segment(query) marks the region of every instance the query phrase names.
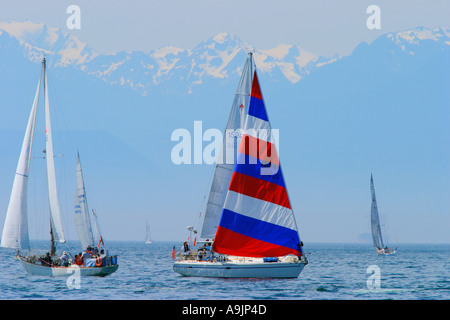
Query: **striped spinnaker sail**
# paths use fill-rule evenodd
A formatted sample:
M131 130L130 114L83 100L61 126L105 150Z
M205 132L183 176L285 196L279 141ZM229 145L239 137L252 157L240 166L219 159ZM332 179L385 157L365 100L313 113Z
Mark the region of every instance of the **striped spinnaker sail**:
M257 75L255 70L253 81L250 102L242 139L240 145L238 157L228 190L213 246L213 250L219 253L238 256L251 257L266 257L283 256L289 254L302 255L301 243L295 219L284 180L275 145L275 136L269 121L261 92Z

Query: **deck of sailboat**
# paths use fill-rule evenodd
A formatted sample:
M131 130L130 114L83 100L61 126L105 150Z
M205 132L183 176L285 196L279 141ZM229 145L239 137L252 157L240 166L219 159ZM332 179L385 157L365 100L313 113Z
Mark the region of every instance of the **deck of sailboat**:
M73 274L79 270L79 276L98 276L103 277L109 275L113 273L119 268L119 264L96 267L90 267L73 265L67 266L60 266L54 265L50 266L40 265L36 263L27 261L27 257L21 256L17 256L17 258L21 264L28 273L32 275L49 276L56 277L69 276Z
M186 260L180 260L174 263L173 270L183 276L226 278L297 278L308 261L299 261L298 259L286 260L281 260L277 262L264 262L263 258L247 258L239 257L239 259L230 259L225 262L209 261L200 261L192 259Z

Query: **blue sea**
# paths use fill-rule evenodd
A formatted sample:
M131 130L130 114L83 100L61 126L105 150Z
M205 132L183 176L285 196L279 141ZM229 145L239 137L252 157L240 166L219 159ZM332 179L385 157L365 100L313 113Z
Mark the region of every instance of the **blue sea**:
M304 248L308 258L309 263L297 279L226 279L183 277L173 271L170 254L173 246L181 248L181 242L156 242L149 244L130 242L109 241L107 244L111 254L117 254L120 267L116 273L106 277L82 277L78 288L68 285L67 278L54 278L28 275L14 257L15 250L0 248L0 300L250 300L436 300L448 300L450 296L450 245L427 244L421 245L406 244L398 246L398 254L389 256L378 256L370 244L305 244ZM74 241L64 244L64 248L78 254L78 243ZM35 241L31 244L38 249L46 250L50 243L43 241Z

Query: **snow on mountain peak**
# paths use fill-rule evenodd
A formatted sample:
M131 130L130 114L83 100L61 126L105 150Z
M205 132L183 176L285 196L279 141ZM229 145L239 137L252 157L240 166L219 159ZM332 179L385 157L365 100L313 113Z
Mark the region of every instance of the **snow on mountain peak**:
M181 52L187 51L185 49L181 49L173 46L166 46L159 49L154 50L151 55L152 57L157 58L162 58L168 55L177 55Z
M5 31L19 40L19 41L24 42L25 39L27 35L34 34L38 32L42 32L44 28L44 24L43 23L39 24L36 24L28 21L26 22L13 22L9 23L5 22L0 22L0 29L4 30Z
M25 22L0 22L0 30L3 30L16 39L24 46L24 53L33 61L40 61L44 55L53 55L55 59L53 60L55 66L65 66L72 63L77 64L82 64L96 56L88 47L86 43L84 43L77 38L64 31L57 28L48 28L44 23L38 24L27 21Z
M426 40L440 41L445 39L448 40L448 36L446 32L442 28L437 27L430 29L422 27L417 28L393 33L389 33L386 37L395 43L399 45L403 43L413 44L418 45L421 41Z
M221 44L225 42L229 37L233 37L232 36L226 33L221 33L217 34L217 35L213 37L213 40L218 43L222 43Z
M273 58L278 60L282 60L286 55L288 55L290 48L294 47L292 45L282 44L281 44L276 47L271 49L265 50L260 50L260 52Z

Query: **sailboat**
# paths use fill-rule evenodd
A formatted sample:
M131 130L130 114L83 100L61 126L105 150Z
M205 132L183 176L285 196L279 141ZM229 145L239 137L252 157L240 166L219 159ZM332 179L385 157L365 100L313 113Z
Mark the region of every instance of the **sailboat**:
M276 149L275 140L267 114L251 52L249 52L235 96L225 132L223 146L216 167L200 234L203 240L197 242L204 244L195 251L187 247L174 263L173 270L184 276L235 278L297 278L308 262L304 254L294 215L291 206ZM227 139L231 133L233 139Z
M371 178L370 185L372 201L371 210L371 227L373 243L377 253L386 255L395 254L397 250L396 248L394 249L389 248L384 244L381 231L381 227L379 217L377 204L375 192L372 173Z
M56 244L66 242L62 226L60 208L57 189L54 159L47 80L46 63L45 57L42 62L42 70L28 122L15 176L2 234L1 247L17 249L16 257L29 274L47 276L67 276L73 274L74 264L66 263L56 255ZM45 122L46 145L45 154L47 173L47 182L50 213L50 250L45 257L31 253L28 229L27 190L31 156L39 95L42 79L44 88ZM80 162L78 156L77 171L77 179L78 187L76 193L75 224L84 249L89 245L94 244L88 231L91 227L85 216L81 217L83 210L87 208ZM117 270L117 257L111 257L104 254L94 259L85 259L83 266L75 265L79 268L81 276L105 276ZM23 255L19 250L29 250L29 255ZM79 233L83 229L82 234Z
M152 243L150 235L150 229L148 223L148 221L146 221L146 233L145 244L150 244Z

